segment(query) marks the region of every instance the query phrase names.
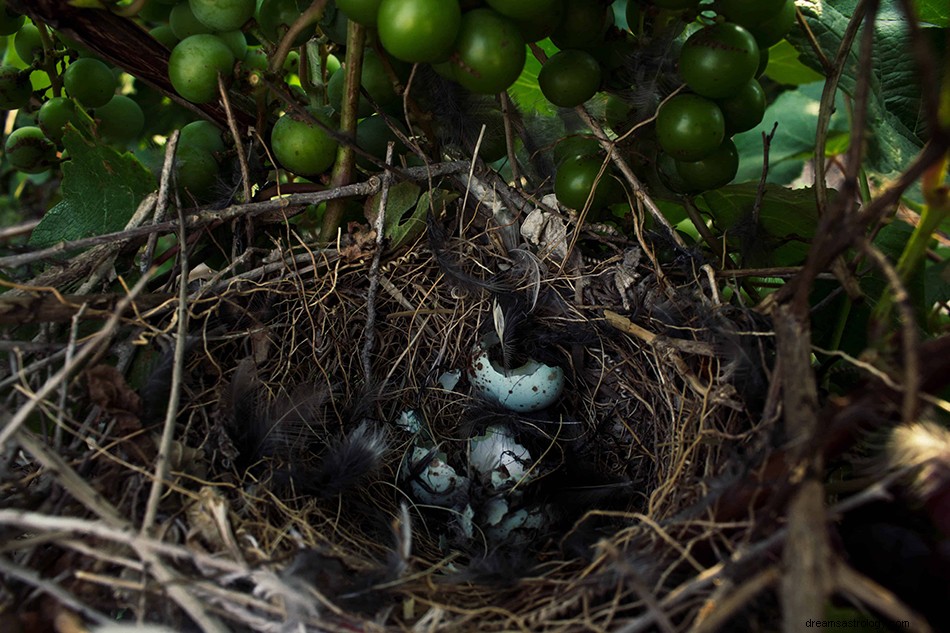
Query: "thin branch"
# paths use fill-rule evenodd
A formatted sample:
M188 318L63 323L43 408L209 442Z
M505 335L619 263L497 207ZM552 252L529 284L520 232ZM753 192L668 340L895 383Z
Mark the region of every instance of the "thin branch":
M379 283L379 270L384 246L386 210L392 173L386 172L383 177L382 190L375 224L376 236L376 248L369 273L369 287L367 293L367 318L364 330L364 343L362 351L362 362L365 385L369 386L372 382L372 370L371 355L375 343L376 299ZM387 164L391 164L393 156L394 143L390 141L387 145L386 160Z
M179 243L180 280L179 287L178 324L168 405L156 460L154 477L147 503L145 516L141 528L143 534L149 533L154 525L165 482L170 469L169 458L174 437L179 405L189 320L187 279L189 271L188 252L183 213L179 208L179 220L180 224Z
M221 210L207 209L185 216L185 223L188 229L217 222L224 222L240 216L254 217L268 213L285 212L291 208L306 206L341 198L368 196L380 192L381 178L372 177L366 181L324 191L297 194L254 203L232 205ZM0 268L12 268L66 254L70 251L97 245L113 243L117 240L128 240L156 233L169 233L178 229L180 223L176 220L61 243L51 247L21 254L0 258ZM408 180L424 180L432 177L457 173L468 169L468 162L455 161L393 171L398 177Z

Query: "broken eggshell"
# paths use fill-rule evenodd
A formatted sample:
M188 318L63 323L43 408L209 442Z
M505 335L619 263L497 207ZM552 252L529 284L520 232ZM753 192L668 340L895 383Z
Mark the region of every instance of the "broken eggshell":
M413 497L421 503L448 508L461 507L468 503L470 480L466 477L458 474L454 468L445 462L437 455L431 459L423 471L414 479L409 482L409 487ZM430 451L419 447L414 447L412 455L410 469L428 458Z
M495 333L489 333L482 338L473 351L473 357L469 369L470 382L479 394L512 411L519 412L532 412L541 410L553 404L563 392L565 379L563 369L546 365L530 359L522 367L506 370L490 358L490 350L500 343Z
M526 448L515 441L506 427L494 425L487 428L484 434L469 439L469 464L483 482L490 485L496 490L512 487L526 477L526 469L532 458Z

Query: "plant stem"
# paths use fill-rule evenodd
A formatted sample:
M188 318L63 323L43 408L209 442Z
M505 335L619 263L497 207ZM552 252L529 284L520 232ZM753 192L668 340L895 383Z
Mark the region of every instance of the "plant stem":
M361 76L365 38L365 28L351 20L348 25L346 48L346 66L344 80L344 90L340 126L341 133L355 139L356 122L360 96ZM341 143L338 149L337 158L331 177L330 187L334 189L351 183L355 159L352 143ZM342 198L328 202L321 229L320 238L324 243L334 241L341 223L346 202Z

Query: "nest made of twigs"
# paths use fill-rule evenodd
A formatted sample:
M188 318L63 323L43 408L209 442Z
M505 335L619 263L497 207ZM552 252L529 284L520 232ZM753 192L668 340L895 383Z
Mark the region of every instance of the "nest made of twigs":
M148 496L169 393L171 351L155 355L140 405L120 374L88 375L76 405L97 404L91 417L59 413L68 438L84 433L86 440L61 443L61 454L131 526L152 520L153 529L136 544L160 559L172 583L191 595L193 603L142 578L142 566L126 557L128 545L103 528L96 552L75 533L61 543L33 548L72 570L62 587L84 605L87 618L127 611L181 627L181 609L195 621L196 610L237 629L278 630L290 621L319 629L497 630L595 630L684 616L696 610L696 595L666 614L656 601L701 569L691 550L693 540L724 553L741 537L742 525L718 526L704 516L713 492L744 473L743 456L765 449L769 429L751 425L746 400L765 360L757 339L747 346L742 331L755 328L750 315L720 305L706 278L687 257L664 272L634 242L613 235L598 259L580 257L583 238L570 258L529 244L531 275L512 276L516 261L493 236L498 227L480 203L462 214L452 206L439 219L453 236L436 245L423 241L372 266L372 250L280 246L260 268L192 284L188 300L189 328L166 492L158 504ZM491 424L504 424L530 449L541 476L536 498L561 505L556 523L538 532L521 548L504 548L477 535L467 544L452 538L453 511L418 504L404 485L414 437L393 423L411 409L447 460L463 471L468 440ZM385 430L388 448L378 468L347 493L323 497L304 494L262 463L243 464L233 428L241 425L233 388L241 363L253 365L258 402L274 403L304 389L317 394L323 427L306 431L328 445L368 418ZM512 414L477 398L465 378L473 347L490 325L497 297L482 284L464 284L465 276L473 280L503 280L509 292L533 297L526 339L532 352L566 369L568 387L554 408L534 414ZM60 474L25 458L7 470L4 485L8 507L51 510L63 516L90 516ZM130 320L139 345L159 350L181 317L172 300ZM438 378L459 369L461 383L447 389ZM31 488L54 493L50 499L37 500ZM463 272L446 273L447 260Z

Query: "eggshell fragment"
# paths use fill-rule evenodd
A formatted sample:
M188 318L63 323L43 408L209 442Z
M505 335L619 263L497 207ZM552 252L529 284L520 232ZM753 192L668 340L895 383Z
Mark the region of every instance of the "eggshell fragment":
M490 334L485 336L475 348L469 370L470 381L476 391L485 397L512 411L519 412L532 412L541 410L553 404L559 397L563 391L565 379L563 369L546 365L531 359L520 367L507 371L490 358L489 350L498 343L497 335Z

